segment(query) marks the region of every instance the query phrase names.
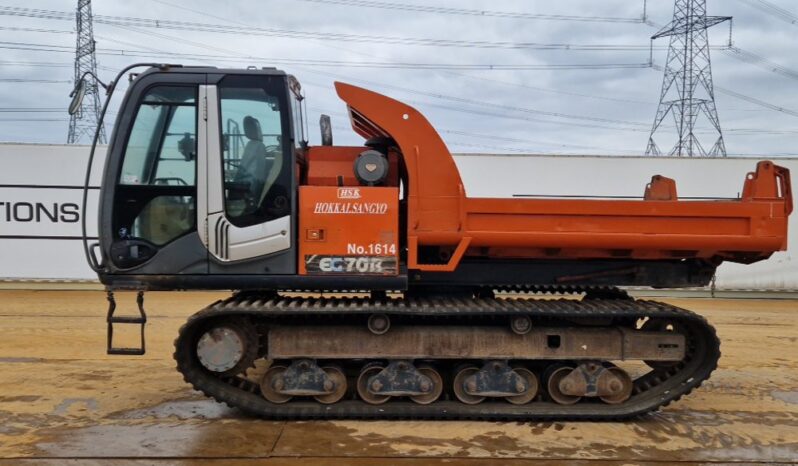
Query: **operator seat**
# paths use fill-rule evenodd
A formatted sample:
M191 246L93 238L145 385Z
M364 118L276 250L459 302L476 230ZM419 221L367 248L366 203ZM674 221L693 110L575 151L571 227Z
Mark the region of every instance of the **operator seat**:
M252 199L259 199L267 176L266 169L266 156L267 152L265 144L263 142L263 136L259 120L251 116L246 116L243 120L244 133L248 140L243 151L239 173L248 177L250 182L250 192Z
M263 136L260 123L257 119L251 116L245 116L243 122L244 134L248 140L245 145L238 169L234 179L235 183L246 183L247 187L243 194L243 198L227 199L227 211L230 216L237 217L254 212L258 207L261 195L267 175L266 147L263 141Z

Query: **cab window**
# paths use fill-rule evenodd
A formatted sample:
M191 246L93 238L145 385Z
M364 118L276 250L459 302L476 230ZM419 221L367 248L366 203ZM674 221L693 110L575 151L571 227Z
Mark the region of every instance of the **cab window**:
M193 88L186 87L172 87L162 86L150 90L144 98L139 108L128 142L119 184L138 185L167 184L194 185L196 168L196 106Z
M236 226L243 227L265 222L290 214L290 184L291 164L287 152L291 143L285 136L287 126L286 117L287 113L284 83L279 77L253 79L245 76L229 76L223 80L219 87L225 196L225 209L227 218Z
M158 86L148 90L140 102L128 140L120 173L115 201L115 225L117 240L135 239L145 240L157 246L162 246L187 233L196 230L196 96L196 87L180 86Z

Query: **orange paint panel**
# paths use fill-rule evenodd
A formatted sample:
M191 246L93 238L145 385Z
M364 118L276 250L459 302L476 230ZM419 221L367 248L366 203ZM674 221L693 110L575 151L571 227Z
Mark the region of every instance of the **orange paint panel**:
M324 186L300 186L299 191L299 234L300 274L381 275L397 275L399 270L398 189L389 187L346 187Z
M716 229L721 235L746 235L750 233L751 218L737 218L719 217L715 218L689 217L674 217L666 216L656 217L608 215L601 216L589 215L560 215L544 214L538 215L528 214L524 215L518 214L510 218L501 214L469 214L466 228L469 232L494 231L497 224L505 224L505 232L578 232L589 234L635 233L640 234L693 234L698 230Z

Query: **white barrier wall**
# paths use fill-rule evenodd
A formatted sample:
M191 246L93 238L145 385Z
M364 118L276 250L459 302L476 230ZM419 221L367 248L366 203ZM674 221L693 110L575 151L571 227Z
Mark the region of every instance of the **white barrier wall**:
M96 280L96 276L86 263L81 242L82 189L89 149L85 146L25 144L0 144L0 280ZM96 236L97 203L100 178L105 151L98 148L98 157L89 193L87 233L91 238Z
M86 146L22 144L0 144L0 280L95 280L95 276L85 263L80 237L79 209L88 151ZM754 170L757 160L748 158L708 159L577 156L469 155L456 156L468 196L476 197L511 197L518 194L546 196L642 196L645 185L655 173L676 179L679 197L737 197L741 191L746 173ZM792 262L792 251L775 254L770 260L747 266L726 263L719 268L716 285L717 289L798 290L798 268ZM96 236L97 200L105 148L98 148L89 197L88 217L89 236ZM798 225L794 214L790 221L790 244L797 246ZM782 159L776 161L798 175L798 159Z

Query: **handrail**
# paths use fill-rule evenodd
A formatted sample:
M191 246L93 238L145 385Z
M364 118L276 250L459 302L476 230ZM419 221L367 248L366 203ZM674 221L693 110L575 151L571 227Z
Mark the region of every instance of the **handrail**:
M98 263L92 252L94 246L90 247L88 243L86 220L87 212L87 200L93 165L93 161L100 133L109 104L114 91L119 80L126 73L132 69L145 66L166 69L170 67L179 67L180 65L157 63L135 63L124 68L119 72L114 80L110 82L106 89L106 98L101 111L96 127L89 155L85 179L84 181L81 212L82 212L81 219L82 242L87 263L95 273L100 273L103 269L104 260ZM85 75L81 78L85 79Z

